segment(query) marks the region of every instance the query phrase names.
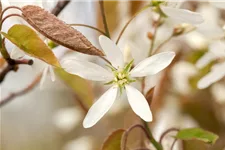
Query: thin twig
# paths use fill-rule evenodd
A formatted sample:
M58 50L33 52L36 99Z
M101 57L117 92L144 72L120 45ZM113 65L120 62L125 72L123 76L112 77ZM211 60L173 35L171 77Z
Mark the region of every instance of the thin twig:
M149 5L148 5L144 7L133 16L130 18L121 31L116 41L116 43L117 45L119 41L124 32L128 26L132 21L135 17L145 10L151 6Z
M171 146L170 150L174 150L173 149L177 141L177 139L174 139L174 140Z
M162 47L175 37L178 37L182 35L187 34L195 30L197 28L194 28L182 34L178 35L175 36L174 33L172 34L163 42L153 51L153 54L155 54L159 52Z
M58 16L65 7L69 4L70 0L66 0L62 1L58 1L58 2L54 8L52 9L51 13L55 15L56 16Z
M168 38L157 47L153 52L153 54L155 54L159 52L162 47L170 41L173 37L173 35L172 35Z
M6 8L1 12L0 19L1 21L2 19L2 18L5 12L8 10L14 8L12 9L17 9L21 11L22 11L21 8L20 8L16 6L10 6Z
M27 65L31 65L33 64L33 60L27 59L17 60L11 59L9 54L6 49L5 44L5 38L2 39L2 44L0 50L1 53L3 57L7 62L8 63L7 65L0 74L0 83L2 83L2 82L5 78L7 74L11 71L17 71L18 69L18 65L22 65L26 64Z
M3 23L7 20L5 19L7 19L14 16L20 17L24 19L23 16L22 16L18 14L12 14L8 15L1 20L0 27L0 31L2 28Z
M105 35L107 34L103 31L95 27L89 25L81 24L68 24L71 26L81 26L93 29Z
M18 92L10 94L9 96L4 99L0 101L0 107L4 106L6 104L11 101L18 96L21 96L28 93L29 92L38 84L41 78L42 74L39 74L33 81L29 86ZM55 6L59 8L55 8L54 8L52 12L54 14L57 16L65 7L69 2L68 1L68 0L63 1L66 3L62 4L61 2L60 7L59 7L59 5ZM20 17L24 18L23 17L17 14L12 14L8 16L7 16L2 20L1 21L1 25L0 25L2 28L2 23L8 18L12 16L16 16ZM23 60L14 60L16 64L25 64ZM34 62L28 61L27 60L27 64L30 65ZM15 6L11 7L8 7L8 9L10 8L14 8L21 9L18 7L14 7ZM3 15L3 14L4 13L0 14ZM13 60L10 58L9 58L9 59ZM58 9L57 11L55 10Z
M1 0L0 1L0 14L2 11L2 5Z
M156 37L158 30L158 28L160 24L161 18L161 14L155 23L154 26L154 30L152 34L153 35L151 41L150 49L149 52L149 56L151 56L153 51Z
M128 142L128 136L130 132L136 128L139 128L145 133L146 137L150 138L145 128L141 125L139 124L135 124L137 125L134 125L127 129L123 135L121 145L121 150L126 150L127 140Z
M149 139L150 141L154 146L157 150L163 150L162 145L158 142L156 141L152 134L148 125L148 123L143 120L144 126L148 134Z
M0 107L1 107L13 100L15 98L23 95L28 93L29 92L34 88L36 87L36 86L39 82L41 78L42 74L39 74L31 83L31 84L27 86L27 87L20 91L15 93L11 93L9 96L4 99L0 101Z
M176 128L171 128L169 129L164 132L163 133L160 138L159 142L161 145L164 138L168 133L173 132L178 132L180 130Z
M107 35L110 39L110 34L107 22L105 12L104 5L104 1L103 0L99 0L99 3L102 17L103 21L103 23L105 31L106 37Z
M0 83L4 80L6 76L9 72L14 70L15 72L17 70L15 66L7 65L0 74Z

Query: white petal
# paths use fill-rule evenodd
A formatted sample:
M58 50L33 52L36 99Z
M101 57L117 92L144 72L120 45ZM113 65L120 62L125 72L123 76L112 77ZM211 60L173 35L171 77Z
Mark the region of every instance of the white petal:
M54 82L55 80L55 74L52 66L49 65L48 67L49 67L50 76L52 81Z
M113 104L117 97L118 87L114 86L113 86L100 97L92 106L89 110L83 122L84 129L85 128L89 128L96 124L105 114L110 108Z
M220 1L215 2L215 0L209 0L210 3L216 7L223 9L225 9L225 3L223 1L219 2Z
M145 59L138 64L135 68L131 70L130 75L133 77L141 77L151 75L153 75L159 72L165 68L171 63L175 56L175 53L173 52L163 52L158 54L157 54Z
M174 8L179 8L185 0L175 0L177 1L173 0L167 0L166 3L167 1L166 6Z
M210 52L214 53L218 58L223 57L225 57L225 42L220 41L216 41L214 42L209 45L209 48Z
M40 88L42 91L44 83L47 77L48 69L50 68L46 67L45 67L43 71L40 83Z
M130 103L131 107L135 113L139 116L144 120L148 122L152 121L152 114L149 106L146 99L145 98L139 91L131 86L127 85L125 86L128 99L129 103Z
M24 57L25 55L25 53L18 48L16 47L14 48L13 48L10 54L10 57L13 59L20 59Z
M89 80L100 81L108 81L113 79L113 74L107 70L98 65L95 64L90 62L73 59L69 59L71 60L66 60L62 62L61 66L69 73L80 76L84 78Z
M222 64L218 64L213 67L211 72L210 72L199 81L197 86L198 86L199 89L203 89L206 88L212 84L222 79L225 75L225 63L220 63Z
M3 9L10 6L10 4L8 0L1 0L2 6Z
M201 14L199 13L194 12L184 9L173 8L169 7L161 6L162 11L169 17L171 17L171 19L174 19L182 22L182 23L199 24L203 23L204 21L204 20Z
M99 35L99 40L100 44L106 55L107 59L111 62L114 67L118 68L118 67L122 68L124 65L123 55L121 51L117 45L115 43L105 36L101 35L100 37Z
M196 65L198 68L202 68L208 64L212 61L216 59L217 58L212 52L208 52L200 58L197 62Z

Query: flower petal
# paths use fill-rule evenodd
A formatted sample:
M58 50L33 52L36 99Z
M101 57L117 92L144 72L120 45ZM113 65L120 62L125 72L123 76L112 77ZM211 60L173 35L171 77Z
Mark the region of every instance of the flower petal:
M106 56L110 62L111 62L114 67L118 68L118 67L122 68L124 65L123 55L121 51L117 45L115 43L105 36L101 35L100 37L99 35L99 40L100 44L106 55Z
M130 75L133 77L141 77L151 75L153 75L159 72L165 68L171 63L175 56L175 53L173 52L163 52L158 54L157 54L145 59L138 64L135 68L131 70Z
M46 67L45 67L43 71L40 83L40 90L44 89L43 88L44 83L47 77L48 69L50 68Z
M10 54L10 58L15 59L20 59L24 57L25 55L26 54L17 47L16 47L14 48L13 48Z
M144 120L148 122L152 121L152 114L149 106L146 99L145 98L139 91L131 86L127 85L125 86L128 99L129 103L130 103L131 107L135 113L139 116Z
M225 42L220 41L216 41L212 43L209 45L209 48L210 52L211 52L217 56L218 58L223 57L225 57Z
M212 61L216 59L217 58L212 52L208 52L202 56L197 62L196 65L198 68L202 68Z
M50 76L52 81L54 82L55 80L55 74L52 66L49 65L48 67L49 67Z
M220 3L219 1L215 2L215 0L209 0L210 3L216 7L221 9L225 9L225 4L222 0Z
M166 2L166 6L174 8L179 8L182 4L184 1L185 0L175 0L177 1L173 0L167 0Z
M183 23L196 24L200 24L204 22L204 20L201 14L199 13L194 12L184 9L173 8L169 7L161 6L161 10L169 17L171 17L171 19L174 19L182 22Z
M199 81L197 85L199 89L202 89L206 88L212 84L222 79L225 75L225 63L222 63L218 64L213 67L211 72L210 72Z
M113 74L107 70L98 65L95 64L90 62L73 59L69 59L62 62L62 66L68 73L80 76L84 78L89 80L100 81L108 81L113 79Z
M105 114L110 108L113 104L117 97L118 87L114 86L113 86L100 97L92 106L89 110L83 122L84 129L85 128L89 128L96 124Z

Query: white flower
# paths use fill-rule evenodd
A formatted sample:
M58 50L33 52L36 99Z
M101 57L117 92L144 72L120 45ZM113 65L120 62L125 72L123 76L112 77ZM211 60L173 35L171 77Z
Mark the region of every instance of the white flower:
M197 85L199 89L203 89L206 88L212 84L222 79L225 75L225 62L224 62L222 63L221 63L214 65L211 71L199 81Z
M224 1L218 1L212 0L208 0L210 3L216 7L221 9L225 9L225 5Z
M43 89L44 82L45 82L48 75L48 72L51 78L51 81L54 82L55 80L55 75L53 67L50 65L46 64L46 66L44 67L41 79L40 84L40 89Z
M210 62L216 59L224 59L225 57L225 43L220 41L217 41L210 44L209 48L209 52L208 52L196 63L197 67L201 68L205 66ZM225 75L225 62L221 62L213 66L211 71L198 82L198 88L201 89L206 88L211 85L211 84L216 82L222 79Z
M151 111L145 98L138 90L129 85L131 83L135 81L134 78L137 77L142 77L155 74L159 72L168 66L172 61L175 56L175 52L165 52L154 55L142 61L135 67L131 69L133 61L126 65L125 65L122 53L120 50L111 40L104 36L100 36L99 39L100 44L106 55L108 60L111 62L112 66L108 66L111 71L107 70L102 67L90 62L83 61L74 59L66 60L62 63L62 67L68 72L72 74L78 75L88 80L101 81L107 82L107 84L113 84L113 86L100 97L93 105L88 112L83 122L83 127L87 128L91 127L97 123L111 107L119 94L119 90L121 92L125 91L127 95L128 100L134 112L144 120L149 122L152 121L152 116Z
M195 25L200 24L204 22L204 20L201 14L199 13L193 12L185 9L181 9L177 8L178 5L182 3L180 2L172 2L173 3L172 4L176 4L175 5L171 5L171 3L171 2L168 2L169 0L168 1L164 1L160 6L161 9L163 13L164 13L169 17L174 20L179 21L181 23L186 23L193 24Z

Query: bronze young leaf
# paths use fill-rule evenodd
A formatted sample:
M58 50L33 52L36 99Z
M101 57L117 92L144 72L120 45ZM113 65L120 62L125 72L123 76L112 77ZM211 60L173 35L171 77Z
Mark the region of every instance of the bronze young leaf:
M90 43L86 37L81 33L75 29L66 24L62 21L60 20L52 14L45 10L37 6L29 5L22 7L22 14L29 24L37 30L42 34L53 41L70 49L83 53L91 55L94 55L103 56L104 54Z

